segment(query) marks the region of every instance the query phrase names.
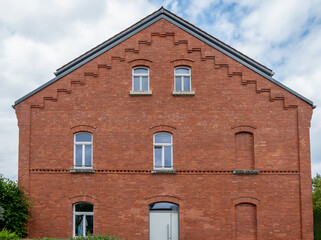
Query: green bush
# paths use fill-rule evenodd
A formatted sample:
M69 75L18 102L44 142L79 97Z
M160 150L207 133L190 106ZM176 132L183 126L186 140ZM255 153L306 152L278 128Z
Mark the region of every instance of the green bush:
M85 237L78 237L75 239L80 240L122 240L119 238L117 238L108 234L106 235L92 235ZM34 240L65 240L63 239L48 238L45 238L41 239L31 239ZM68 238L68 240L74 240L74 238Z
M20 187L14 181L4 178L0 174L0 201L2 209L1 214L2 216L0 220L0 230L1 230L6 229L14 233L20 237L23 237L27 235L26 228L26 223L28 219L29 213L28 209L29 207L29 202L26 198ZM6 230L3 232L7 232Z
M20 237L14 233L4 228L0 233L0 239L3 240L11 240L20 239Z
M312 178L312 186L313 190L312 194L313 202L313 208L314 226L314 239L317 240L321 240L321 176L318 174L316 174L316 177Z

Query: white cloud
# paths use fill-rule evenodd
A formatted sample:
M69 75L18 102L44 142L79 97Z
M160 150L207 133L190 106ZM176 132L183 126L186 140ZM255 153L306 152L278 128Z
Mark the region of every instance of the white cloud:
M129 0L115 1L95 0L91 1L83 0L72 1L58 0L43 1L39 0L28 1L28 5L22 0L1 1L0 16L0 79L1 83L0 94L0 172L6 177L17 178L17 173L18 129L14 111L11 107L14 101L48 81L54 77L53 72L58 68L138 21L159 8L146 0L131 1Z
M196 21L198 17L204 17L203 14L204 11L209 9L211 5L213 5L219 2L218 0L199 0L195 1L190 1L188 5L188 7L185 11L186 14L192 22L194 22Z

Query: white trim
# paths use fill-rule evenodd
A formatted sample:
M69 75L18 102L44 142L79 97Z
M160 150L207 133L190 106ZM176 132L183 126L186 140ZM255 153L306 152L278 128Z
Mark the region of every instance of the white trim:
M171 133L165 132L158 132L153 135L153 169L173 169L173 136ZM155 147L157 147L161 148L162 153L161 158L162 156L162 167L155 167ZM159 134L161 134L170 135L171 139L171 143L155 143L155 136ZM171 147L171 167L165 167L165 149L166 145L167 147Z
M137 66L132 69L132 91L130 92L148 92L150 91L149 74L149 68L144 66ZM148 81L148 87L147 91L143 91L142 88L142 77L147 77ZM134 90L134 77L139 77L139 90ZM140 74L135 74L134 71L135 69L139 69L140 68L147 70L147 74L142 73Z
M148 90L150 91L130 91L130 95L152 95L152 91Z
M195 95L195 91L172 91L172 95L175 96L193 96Z

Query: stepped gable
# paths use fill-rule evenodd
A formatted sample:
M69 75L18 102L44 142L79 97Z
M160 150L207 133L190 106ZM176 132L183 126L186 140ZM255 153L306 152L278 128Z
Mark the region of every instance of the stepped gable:
M55 73L56 77L14 102L13 107L50 85L107 51L134 35L158 21L163 19L182 29L190 34L236 61L245 66L304 101L313 107L315 107L312 101L304 97L298 93L287 87L273 78L273 71L243 54L193 25L167 10L162 7L158 10L130 27L111 38L77 58L58 69ZM187 53L200 52L201 61L214 60L214 68L226 68L228 77L240 76L242 85L254 84L257 93L268 93L270 97L270 101L283 101L284 109L296 107L296 104L286 104L285 96L272 96L271 89L267 88L258 88L256 79L245 79L241 72L230 71L228 63L219 63L215 61L215 56L208 56L203 53L201 48L195 47L189 48L187 40L181 39L175 39L175 34L172 32L163 33L159 32L151 33L151 37L158 37L162 38L169 37L173 37L173 44L176 46L183 44L187 45ZM76 84L85 85L85 77L98 77L98 68L112 69L112 61L135 61L126 59L127 54L133 53L139 55L140 45L151 45L152 41L149 39L146 40L139 40L136 47L126 48L124 51L124 56L112 56L108 63L97 65L97 72L85 72L82 80L70 80L70 88L57 88L57 95L43 97L43 102L35 104L31 104L31 108L43 108L44 101L58 101L58 93L62 93L71 94L71 85ZM194 61L190 59L178 59L172 61ZM143 61L152 61L147 59L135 59Z

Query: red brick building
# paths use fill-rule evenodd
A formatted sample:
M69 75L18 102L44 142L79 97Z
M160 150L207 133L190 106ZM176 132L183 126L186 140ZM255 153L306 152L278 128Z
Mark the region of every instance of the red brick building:
M309 131L313 107L312 102L272 78L274 72L166 10L162 8L134 25L57 70L55 78L15 102L19 131L19 184L25 187L32 201L31 218L28 224L30 237L68 237L90 233L99 234L111 233L126 239L176 240L225 239L313 239Z

